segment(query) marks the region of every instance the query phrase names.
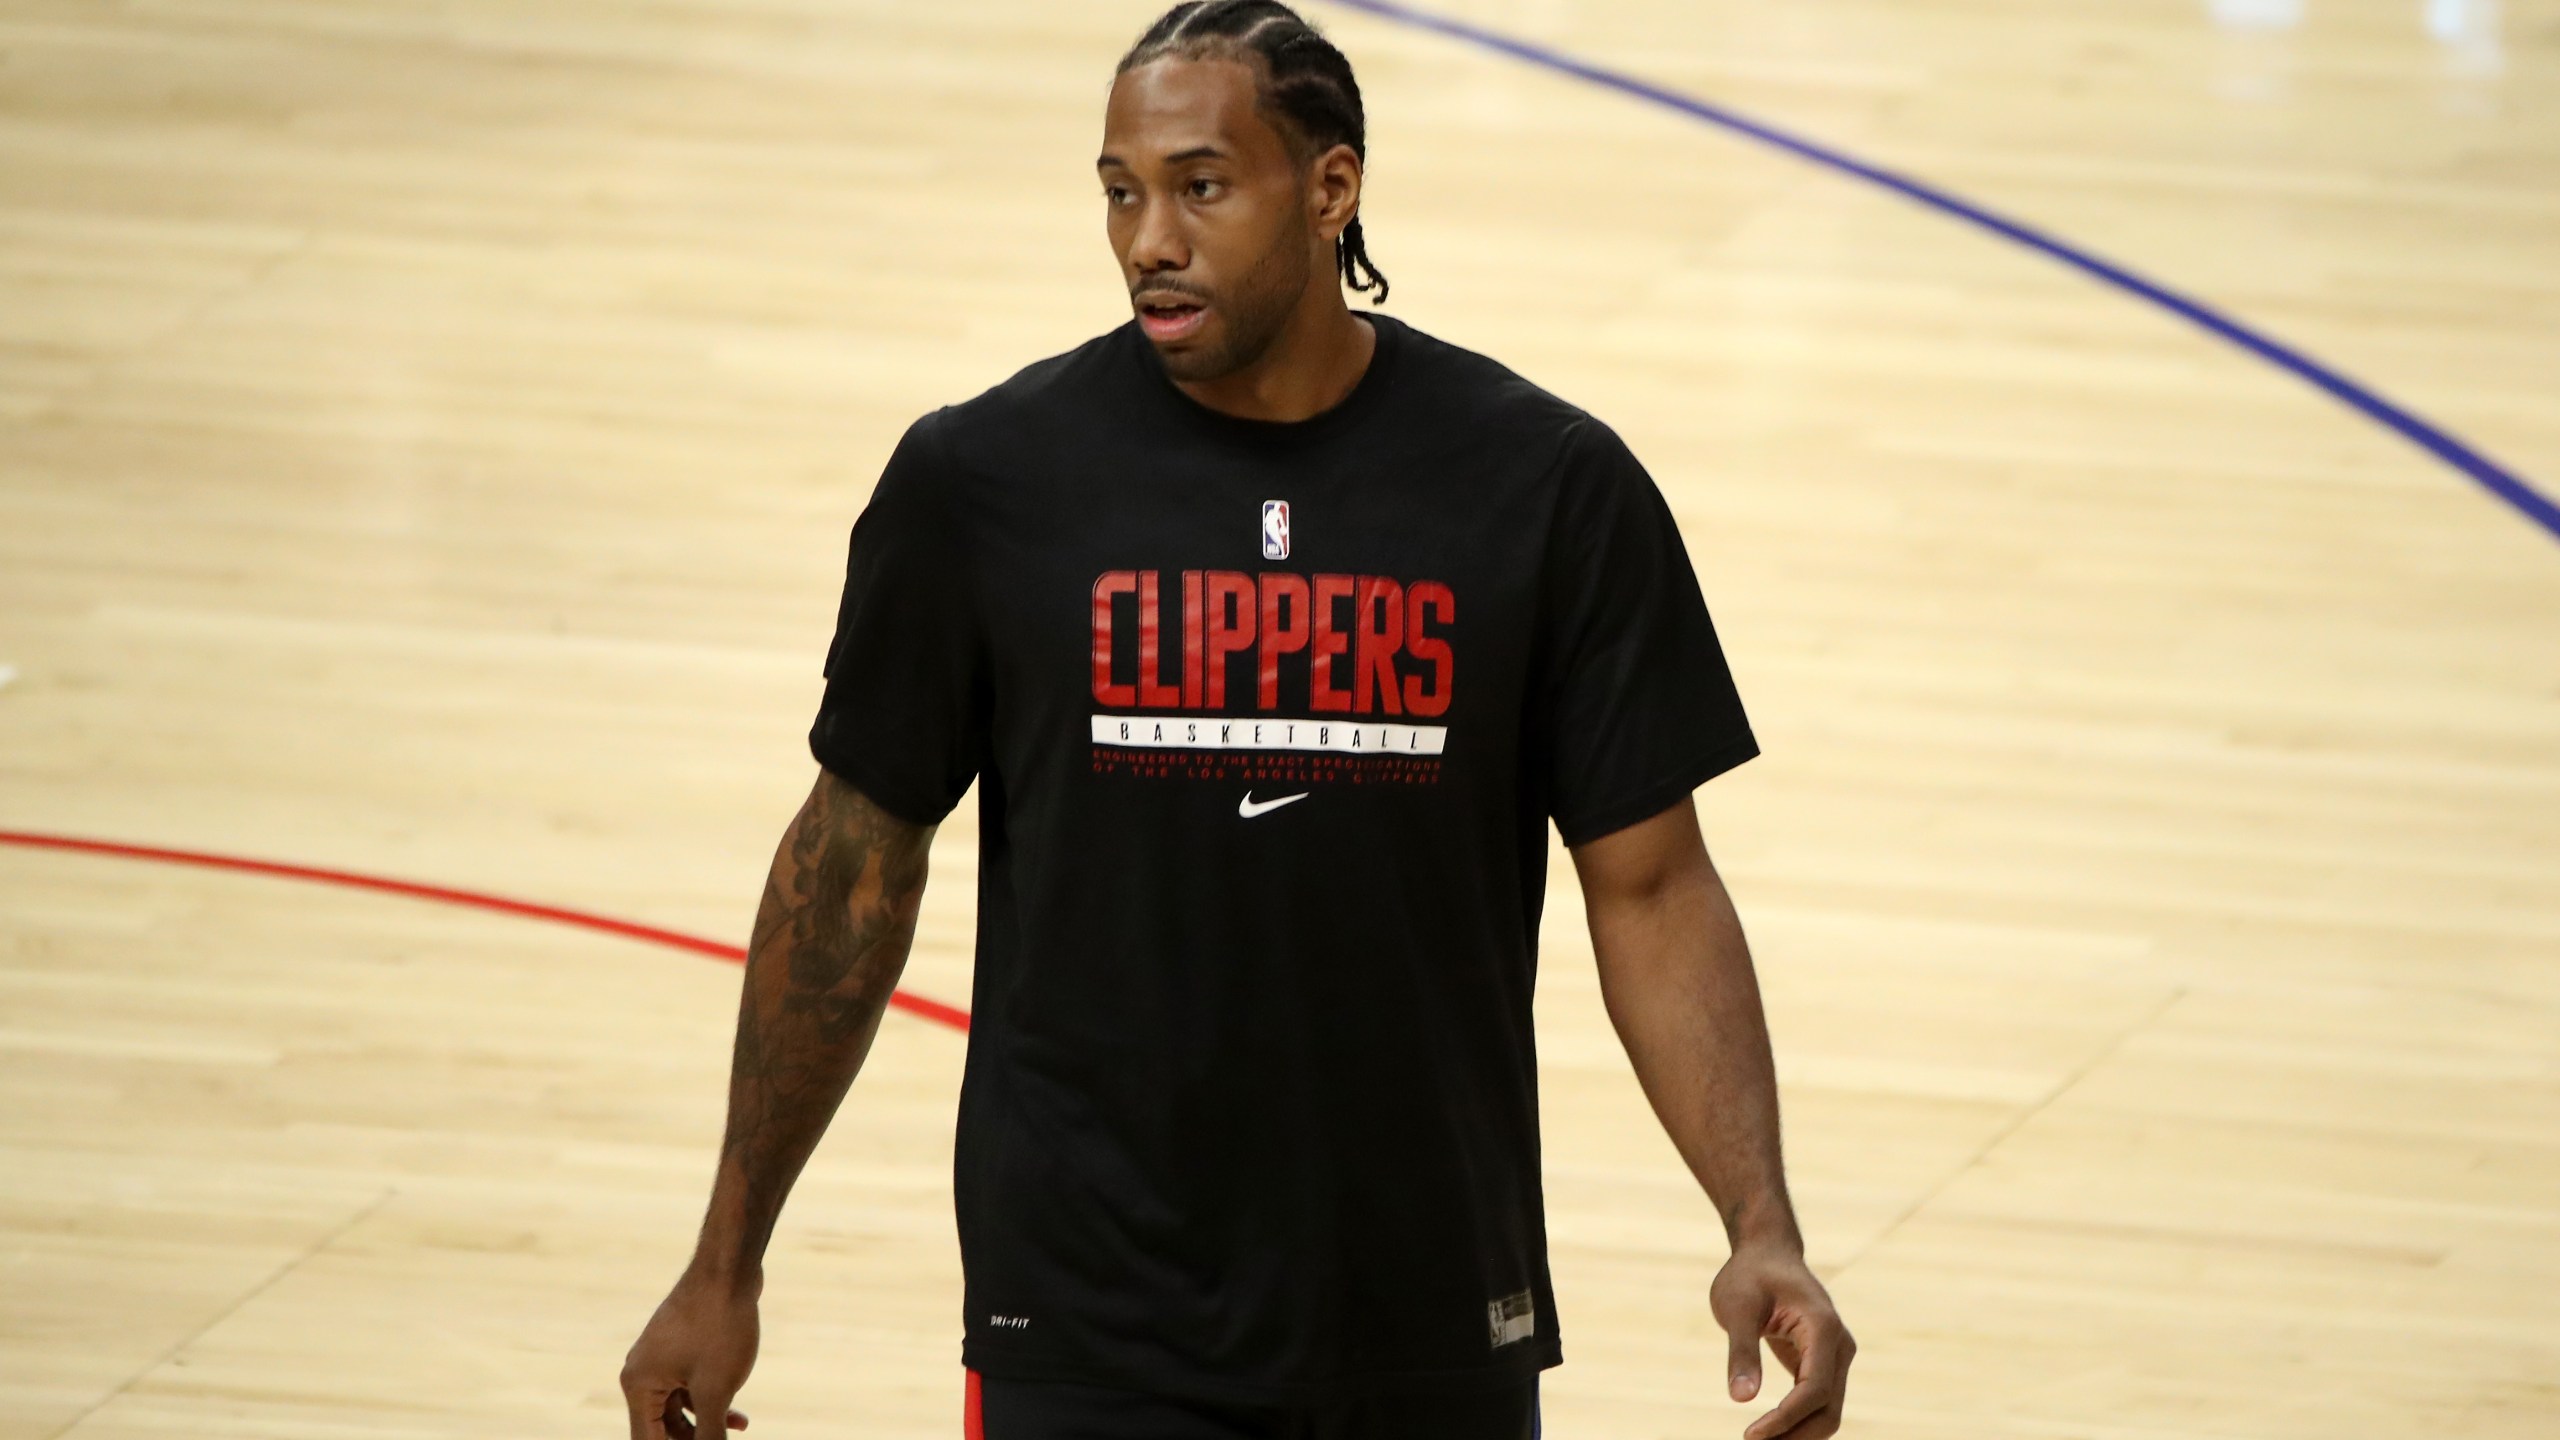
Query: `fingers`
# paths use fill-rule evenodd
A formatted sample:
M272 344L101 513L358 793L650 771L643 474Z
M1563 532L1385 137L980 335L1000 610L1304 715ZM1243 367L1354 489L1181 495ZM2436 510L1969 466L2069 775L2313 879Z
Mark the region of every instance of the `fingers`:
M1743 1432L1745 1440L1812 1440L1835 1433L1837 1428L1836 1414L1829 1404L1830 1386L1813 1380L1799 1380L1773 1409L1754 1420ZM1827 1428L1814 1423L1826 1417L1831 1418Z
M1760 1381L1760 1338L1758 1326L1737 1327L1729 1332L1728 1383L1730 1396L1737 1401L1747 1401L1757 1393Z
M674 1395L691 1414L671 1412L669 1418L669 1440L718 1440L718 1429L743 1432L751 1422L745 1412L727 1406L725 1402L715 1404L707 1400L698 1405L691 1400L687 1392L679 1390ZM706 1424L703 1417L712 1414L724 1415L724 1425L716 1429ZM674 1428L679 1424L684 1428L680 1432Z
M1747 1401L1759 1392L1761 1384L1760 1346L1774 1310L1774 1300L1764 1287L1726 1284L1732 1272L1731 1268L1720 1274L1711 1301L1716 1320L1728 1332L1728 1392L1735 1401Z
M681 1387L632 1396L634 1440L716 1440L716 1432L702 1423L702 1416L713 1413L725 1414L725 1430L745 1431L750 1422L745 1412L728 1407L724 1400L716 1405L708 1401L697 1405L688 1389Z
M700 1398L689 1400L694 1434L701 1440L720 1440L729 1428L743 1428L744 1417L730 1408L731 1394L706 1390L698 1392Z
M1803 1321L1810 1334L1803 1337L1772 1335L1769 1343L1787 1359L1798 1380L1778 1405L1744 1429L1745 1440L1822 1440L1837 1433L1841 1422L1847 1368L1855 1353L1855 1341L1834 1314Z
M662 1421L668 1401L668 1392L645 1381L627 1365L621 1377L621 1384L626 1398L631 1440L671 1440Z

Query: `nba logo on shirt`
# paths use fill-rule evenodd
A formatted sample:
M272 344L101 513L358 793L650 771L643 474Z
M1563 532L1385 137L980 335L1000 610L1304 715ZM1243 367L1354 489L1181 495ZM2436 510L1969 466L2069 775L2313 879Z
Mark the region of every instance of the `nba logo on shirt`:
M1261 553L1265 560L1287 559L1290 552L1289 504L1284 500L1268 500L1262 503L1261 518Z

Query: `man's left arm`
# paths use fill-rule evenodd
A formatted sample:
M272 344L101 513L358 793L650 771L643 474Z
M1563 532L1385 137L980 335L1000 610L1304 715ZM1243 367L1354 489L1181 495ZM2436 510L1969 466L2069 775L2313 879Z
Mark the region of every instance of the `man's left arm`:
M1782 1402L1744 1429L1745 1440L1821 1440L1838 1432L1854 1340L1804 1259L1803 1242L1784 1183L1773 1058L1756 976L1738 916L1700 835L1693 802L1686 797L1661 813L1573 847L1571 853L1583 889L1605 1006L1648 1099L1675 1146L1716 1207L1727 1232L1732 1254L1710 1287L1710 1308L1730 1337L1728 1379L1731 1398L1746 1402L1758 1391L1763 1338L1796 1378Z

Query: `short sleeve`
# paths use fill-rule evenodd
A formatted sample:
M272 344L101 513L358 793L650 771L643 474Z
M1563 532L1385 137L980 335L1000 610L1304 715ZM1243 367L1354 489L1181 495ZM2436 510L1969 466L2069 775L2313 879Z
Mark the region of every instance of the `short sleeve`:
M940 411L913 422L895 449L851 531L846 575L834 636L823 665L827 684L808 740L815 759L893 815L917 824L936 824L958 804L981 768L987 747L989 696L986 654L976 607L974 575L954 509L954 475L939 433Z
M1564 843L1575 846L1651 816L1685 799L1696 786L1760 753L1674 516L1656 484L1614 430L1588 416L1578 420L1564 459L1547 586L1553 658L1549 736L1551 812Z

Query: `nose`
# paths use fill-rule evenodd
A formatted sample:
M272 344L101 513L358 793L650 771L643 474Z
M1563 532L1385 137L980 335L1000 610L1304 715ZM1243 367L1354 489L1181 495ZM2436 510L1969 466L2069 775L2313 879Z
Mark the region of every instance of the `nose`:
M1180 207L1151 197L1142 200L1131 239L1128 263L1142 277L1160 270L1185 268L1190 258L1187 237L1182 233Z

